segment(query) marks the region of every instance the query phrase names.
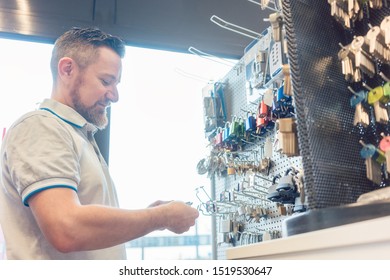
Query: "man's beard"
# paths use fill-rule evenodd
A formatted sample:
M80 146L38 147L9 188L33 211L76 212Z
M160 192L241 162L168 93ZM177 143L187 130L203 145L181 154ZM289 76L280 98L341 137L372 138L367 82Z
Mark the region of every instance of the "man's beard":
M72 100L75 110L89 122L96 126L97 128L101 130L105 128L106 127L108 123L107 112L106 108L102 109L100 105L97 104L101 103L104 104L108 102L103 101L99 101L90 107L86 107L81 101L81 97L80 95L79 88L82 82L82 80L80 80L73 91L72 96Z

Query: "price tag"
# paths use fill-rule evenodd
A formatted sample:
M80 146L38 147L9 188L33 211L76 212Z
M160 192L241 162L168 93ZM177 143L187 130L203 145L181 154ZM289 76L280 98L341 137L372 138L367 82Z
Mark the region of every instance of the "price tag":
M268 158L272 158L272 150L273 152L272 142L270 137L267 137L264 145L264 157Z
M264 97L263 98L264 102L267 106L272 108L274 97L273 90L271 89L267 89L264 94Z

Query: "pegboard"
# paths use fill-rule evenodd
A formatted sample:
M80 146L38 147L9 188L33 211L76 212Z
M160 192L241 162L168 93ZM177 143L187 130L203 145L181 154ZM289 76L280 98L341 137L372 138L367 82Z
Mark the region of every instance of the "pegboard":
M307 194L309 209L318 209L341 205L355 202L360 195L373 190L378 187L366 178L366 171L364 161L360 156L361 146L359 142L363 134L353 126L353 110L350 105L351 94L347 89L350 84L344 79L338 55L340 44L345 45L351 42L353 36L367 33L369 24L377 25L384 16L389 14L389 8L385 7L380 10L370 10L370 17L356 23L352 29L344 29L331 15L331 9L328 1L284 0L283 9L287 38L292 80L293 84L297 116L298 136L305 174L305 190ZM375 127L371 134L378 134Z
M292 166L297 169L302 169L302 159L300 156L288 157L279 152L276 142L276 128L267 132L263 137L258 139L253 143L247 144L243 150L239 152L242 155L259 159L263 156L263 148L267 139L272 142L272 158L271 156L272 167L267 175L261 174L255 180L264 187L260 189L267 192L272 183L273 177L278 174L282 175ZM248 103L246 96L246 84L244 63L241 59L220 82L224 84L224 94L229 122L233 116L241 117L245 117L248 112L256 112L258 104L254 103ZM286 204L286 215L281 215L276 203L266 199L266 195L262 195L262 199L250 198L241 198L246 204L253 206L262 206L267 212L267 216L256 221L246 221L245 219L236 217L236 221L241 222L246 233L257 234L262 234L267 233L269 239L281 238L282 234L282 221L287 217L292 214L292 206ZM215 175L215 196L217 200L221 192L233 190L246 179L243 175L225 175L221 176ZM226 259L226 248L237 246L247 245L249 241L237 241L234 245L223 241L223 234L218 233L217 240L217 259ZM219 231L221 220L230 216L228 215L217 217L216 222L217 233ZM253 239L249 242L260 242L262 241ZM233 205L233 212L236 208Z

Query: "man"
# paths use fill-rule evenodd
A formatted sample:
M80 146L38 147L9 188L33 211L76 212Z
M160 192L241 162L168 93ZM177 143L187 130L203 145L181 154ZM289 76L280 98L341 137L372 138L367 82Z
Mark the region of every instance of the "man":
M193 226L199 214L197 210L182 202L176 201L167 202L157 201L145 209L135 210L127 210L118 208L116 192L105 162L93 137L94 133L107 125L106 109L113 102L118 102L117 86L120 81L122 67L121 62L126 48L120 39L93 28L73 28L61 36L55 43L52 55L51 66L53 77L53 87L50 99L43 100L38 110L25 114L10 127L3 141L0 157L1 163L0 220L5 237L8 259L126 259L124 243L156 230L167 229L175 233L183 233Z

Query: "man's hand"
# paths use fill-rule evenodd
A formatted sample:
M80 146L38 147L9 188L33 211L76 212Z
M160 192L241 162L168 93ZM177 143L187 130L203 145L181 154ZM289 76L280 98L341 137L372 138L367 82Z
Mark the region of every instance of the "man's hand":
M195 220L199 217L199 211L183 202L175 201L171 201L160 206L165 208L166 214L165 218L166 220L166 226L165 228L175 233L179 234L183 233L187 231L195 224Z

